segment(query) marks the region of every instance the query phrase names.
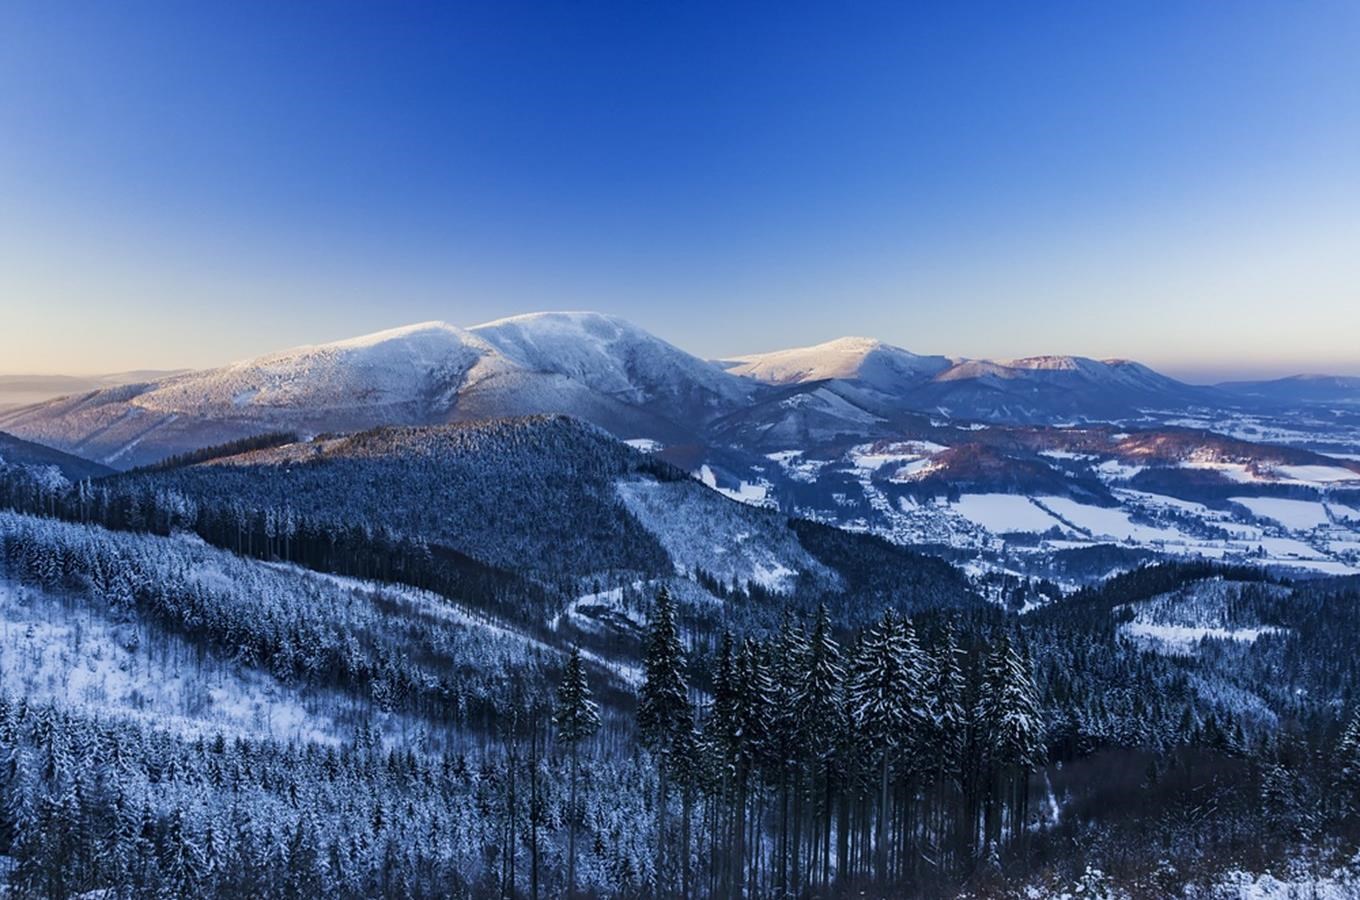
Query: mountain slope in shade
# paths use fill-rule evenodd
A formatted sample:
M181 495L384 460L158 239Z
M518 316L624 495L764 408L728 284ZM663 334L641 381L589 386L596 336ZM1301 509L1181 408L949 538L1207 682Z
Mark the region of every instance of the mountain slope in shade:
M512 318L466 329L440 322L429 322L332 343L297 348L201 372L79 395L0 414L0 427L123 469L169 456L273 429L304 433L347 432L384 425L422 425L509 415L562 413L588 420L624 438L647 437L676 442L693 437L695 427L747 398L753 386L621 320L591 313L548 313Z
M63 476L72 481L100 477L113 473L112 469L94 462L36 443L23 440L0 431L0 467L8 465L47 467L55 467Z
M1316 375L1298 375L1274 380L1227 382L1215 386L1220 390L1240 397L1287 405L1300 404L1327 404L1360 405L1360 377Z
M953 417L1006 422L1034 423L1061 420L1099 420L1136 415L1146 410L1166 410L1211 404L1219 399L1212 390L1185 385L1138 363L1125 360L1100 360L1067 356L1044 356L1005 361L968 360L956 364L910 394L906 403L921 410L937 410Z

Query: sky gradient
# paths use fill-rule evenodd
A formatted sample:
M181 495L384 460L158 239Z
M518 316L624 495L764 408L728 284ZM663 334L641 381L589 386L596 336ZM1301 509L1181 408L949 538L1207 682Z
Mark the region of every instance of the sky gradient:
M1360 375L1360 3L770 4L409 4L135 3L8 3L0 13L0 372L89 372L202 366L428 319L471 325L515 312L585 308L622 315L692 352L711 358L868 334L919 352L985 357L1062 353L1135 358L1192 381L1310 371Z

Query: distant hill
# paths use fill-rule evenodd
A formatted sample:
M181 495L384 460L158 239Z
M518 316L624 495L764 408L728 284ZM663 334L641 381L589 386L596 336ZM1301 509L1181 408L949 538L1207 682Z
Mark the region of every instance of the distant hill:
M114 470L94 462L36 443L18 438L0 431L0 465L12 465L42 467L54 467L69 480L74 481L90 478L97 478L112 474Z
M1217 385L1218 390L1248 398L1289 405L1303 404L1360 406L1360 377L1313 375L1300 375L1273 380L1228 382Z

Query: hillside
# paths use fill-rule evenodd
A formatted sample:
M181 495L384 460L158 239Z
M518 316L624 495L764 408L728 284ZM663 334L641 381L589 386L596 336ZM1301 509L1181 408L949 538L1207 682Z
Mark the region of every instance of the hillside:
M209 504L218 498L256 509L289 510L296 518L339 526L358 521L401 538L452 548L496 567L534 573L544 578L577 577L618 569L653 574L667 570L668 559L657 543L620 505L613 486L617 480L643 472L679 477L595 428L565 417L544 417L425 428L384 428L348 436L298 443L211 461L206 464L122 478L133 490L140 484L171 488Z
M38 469L54 469L63 477L72 481L90 478L97 478L113 473L112 469L95 462L36 443L20 439L0 431L0 466L17 466Z
M425 425L510 415L567 414L590 421L623 438L651 437L672 441L695 433L706 419L745 399L751 386L621 320L592 313L545 313L498 321L467 329L440 322L423 323L332 343L296 348L210 370L106 389L0 413L0 426L32 439L124 469L266 431L286 430L309 434L356 431L384 425Z

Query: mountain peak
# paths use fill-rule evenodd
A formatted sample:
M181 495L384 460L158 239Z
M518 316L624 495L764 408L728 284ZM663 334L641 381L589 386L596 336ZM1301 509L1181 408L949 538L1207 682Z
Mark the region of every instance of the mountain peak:
M1024 357L998 361L1002 365L1008 368L1041 371L1076 371L1082 369L1084 363L1088 364L1094 361L1085 358L1066 355L1040 355L1038 356Z
M793 384L831 379L858 380L885 389L908 380L919 380L942 370L949 363L941 357L921 356L873 338L846 336L811 346L736 357L722 362L728 372L769 384Z
M316 345L308 345L281 352L288 353L323 348L348 349L359 349L429 335L446 336L460 340L467 334L464 330L439 319L381 330L366 334Z
M581 327L606 323L615 327L631 330L642 330L624 318L615 315L583 310L566 310L562 311L542 311L512 315L473 326L470 330L491 329L512 325L527 327L543 327L552 325Z

